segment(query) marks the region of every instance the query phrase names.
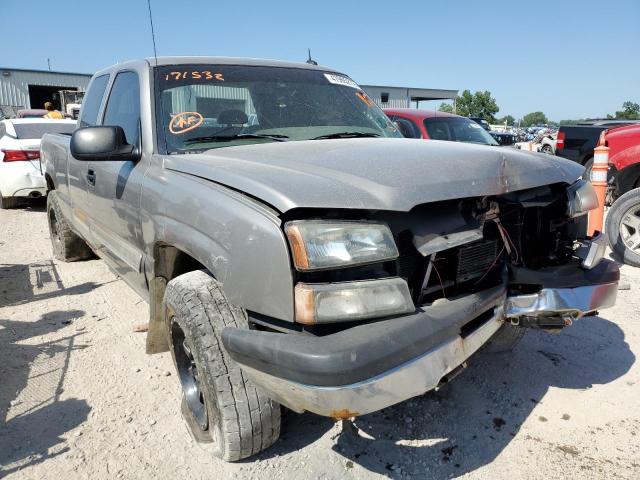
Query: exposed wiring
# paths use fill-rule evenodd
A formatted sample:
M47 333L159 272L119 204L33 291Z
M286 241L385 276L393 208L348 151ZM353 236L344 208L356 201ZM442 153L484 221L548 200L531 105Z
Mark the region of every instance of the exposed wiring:
M477 280L474 284L474 286L478 284L486 277L496 264L499 258L500 258L504 251L506 247L507 246L503 244L503 246L499 253L497 255L492 263L485 272L480 279Z
M447 299L446 298L446 295L443 281L441 276L436 265L435 264L432 259L430 262L433 267L433 268L436 273L439 280L443 296L443 298Z

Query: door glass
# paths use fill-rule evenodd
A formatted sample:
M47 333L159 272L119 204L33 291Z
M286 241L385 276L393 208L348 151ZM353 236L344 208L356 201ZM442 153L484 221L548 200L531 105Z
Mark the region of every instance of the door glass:
M92 126L96 125L100 106L109 80L109 75L103 75L93 80L84 99L81 109L80 123L80 127Z
M137 145L139 136L140 110L140 100L138 75L134 72L126 71L128 72L122 72L117 75L110 93L102 124L108 126L119 126L123 128L128 145Z
M397 117L395 121L398 125L400 131L405 138L412 138L416 139L421 137L418 129L416 125L410 120L401 117Z

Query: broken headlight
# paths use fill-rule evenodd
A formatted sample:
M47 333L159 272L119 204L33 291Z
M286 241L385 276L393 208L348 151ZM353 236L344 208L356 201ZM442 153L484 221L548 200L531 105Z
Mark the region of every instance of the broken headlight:
M310 220L288 222L285 226L285 231L291 247L294 263L297 270L302 271L309 271L352 266L393 260L398 257L398 250L389 227L384 224L368 222L352 221Z
M568 201L568 215L573 218L583 215L598 207L598 199L595 191L590 182L580 179L573 184L567 189Z

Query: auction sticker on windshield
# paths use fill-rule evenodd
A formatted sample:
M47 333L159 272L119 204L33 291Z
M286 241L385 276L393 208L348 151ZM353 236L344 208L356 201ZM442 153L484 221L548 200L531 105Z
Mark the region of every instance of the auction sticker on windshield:
M325 73L324 75L330 83L339 85L346 86L353 88L360 89L360 87L353 80L348 77L340 75L331 74Z
M204 117L198 112L183 112L172 116L169 126L169 131L175 135L180 135L199 127L204 121Z

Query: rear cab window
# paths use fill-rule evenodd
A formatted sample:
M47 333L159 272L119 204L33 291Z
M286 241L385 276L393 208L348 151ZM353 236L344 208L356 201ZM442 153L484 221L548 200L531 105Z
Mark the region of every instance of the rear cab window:
M95 78L90 85L82 105L79 123L80 127L94 126L97 124L97 120L100 108L109 79L109 75L105 74Z

